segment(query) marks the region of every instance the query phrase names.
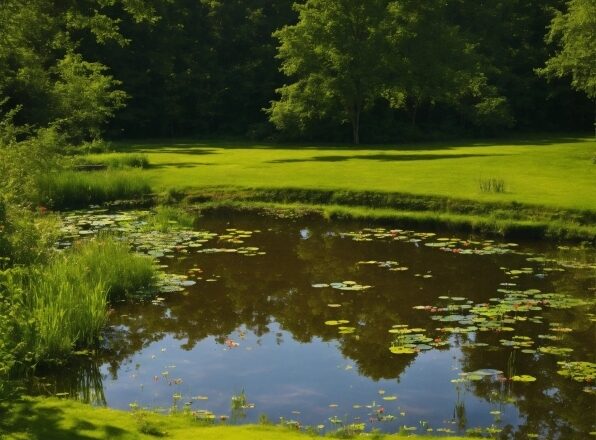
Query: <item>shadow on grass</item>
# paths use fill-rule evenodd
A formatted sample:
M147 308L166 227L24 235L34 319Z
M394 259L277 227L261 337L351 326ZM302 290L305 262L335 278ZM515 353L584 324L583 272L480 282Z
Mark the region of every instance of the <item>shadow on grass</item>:
M33 401L24 400L13 403L5 403L0 406L0 438L5 438L5 435L11 435L15 438L26 438L36 440L85 440L98 438L97 434L101 432L104 434L101 438L117 439L129 436L130 432L109 424L99 426L84 419L68 416L68 427L64 427L62 423L66 418L63 410L55 407L42 406Z
M355 145L351 144L299 142L280 142L276 143L218 139L195 139L183 138L161 139L128 140L116 141L114 145L117 152L151 152L189 154L196 155L214 154L218 152L213 148L228 149L260 149L283 150L336 150L340 151L361 150L406 151L451 150L464 147L528 146L534 145L539 146L581 142L586 140L591 134L565 135L548 135L520 135L516 137L507 137L490 139L434 141L385 144L365 144Z
M164 163L151 164L147 169L154 169L177 168L194 168L200 166L213 166L220 165L216 163L194 162L162 162Z
M310 162L340 162L354 159L365 160L372 160L389 162L394 161L398 162L403 161L422 161L448 159L456 159L476 157L485 157L506 156L503 154L453 154L449 155L441 154L397 155L391 154L378 154L376 155L363 155L341 156L314 156L310 158L290 159L281 159L269 161L267 163L287 163Z

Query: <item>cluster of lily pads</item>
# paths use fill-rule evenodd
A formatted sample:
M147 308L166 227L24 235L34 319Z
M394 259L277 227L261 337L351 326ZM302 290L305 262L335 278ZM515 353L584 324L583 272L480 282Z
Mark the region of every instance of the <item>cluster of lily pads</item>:
M390 333L396 335L389 349L393 354L413 354L418 352L448 345L448 342L439 337L435 338L430 337L425 334L426 330L422 328L409 328L409 326L404 324L393 325L389 332Z
M419 232L410 230L398 229L374 228L364 228L358 231L354 231L340 234L340 236L350 238L355 241L359 241L364 242L378 240L389 240L406 242L418 245L422 244L427 247L438 249L442 251L463 254L488 255L513 253L518 244L516 243L498 243L493 240L470 240L454 237L444 237L436 238L436 234L431 232Z
M354 281L344 281L342 282L323 283L313 284L312 287L315 288L332 288L337 290L346 291L360 291L367 290L373 287L369 285L361 285Z
M58 249L69 248L75 240L105 233L110 233L128 242L134 251L149 256L162 263L170 259L182 259L191 253L228 253L251 257L266 254L260 248L251 246L239 246L259 232L234 229L227 229L222 235L208 231L197 231L180 226L173 221L167 230L157 230L151 227L150 219L153 214L151 210L134 210L111 212L105 209L66 212L62 217L61 238L56 244ZM193 268L186 274L161 273L157 285L158 292L164 293L181 292L200 281L217 282L218 276L203 277L199 268ZM162 302L164 298L157 296L151 301L155 304ZM218 245L218 247L203 247L210 242ZM166 268L168 264L160 264L160 268Z

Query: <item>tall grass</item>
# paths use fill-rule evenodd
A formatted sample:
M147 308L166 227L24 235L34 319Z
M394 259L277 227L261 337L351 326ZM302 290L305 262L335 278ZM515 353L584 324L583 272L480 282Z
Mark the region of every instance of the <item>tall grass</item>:
M48 358L58 358L68 355L75 347L92 345L98 337L107 320L107 302L108 290L103 282L93 283L75 267L70 265L68 259L64 259L35 274L26 289L29 293L27 307L30 312L30 321L34 324L36 337L29 344L37 360Z
M27 345L36 360L57 359L65 357L74 349L94 345L106 323L109 302L145 291L153 285L156 277L155 265L151 259L130 252L127 245L108 238L102 238L98 240L82 243L67 253L56 258L49 264L30 272L26 278L21 281L24 306L27 316L23 323L27 328L22 334L29 335Z
M94 204L100 204L120 200L128 200L139 199L152 193L152 189L146 178L138 171L113 171L109 170L96 172L80 172L70 171L47 174L38 178L39 194L39 203L58 209L84 207Z
M505 183L504 179L498 178L479 178L479 188L481 192L486 193L505 193Z
M70 259L91 283L103 282L109 291L109 300L114 301L145 294L150 290L156 280L156 268L152 259L148 257L131 253L127 244L111 238L104 237L97 240L86 242L76 247Z
M137 168L144 169L149 167L149 160L147 155L143 154L133 153L122 155L112 156L100 161L105 164L106 164L108 168L113 169L133 168Z
M172 229L181 227L192 228L194 224L195 217L193 215L181 208L161 205L156 208L154 214L148 220L147 229L152 230L157 230L162 232L166 232Z

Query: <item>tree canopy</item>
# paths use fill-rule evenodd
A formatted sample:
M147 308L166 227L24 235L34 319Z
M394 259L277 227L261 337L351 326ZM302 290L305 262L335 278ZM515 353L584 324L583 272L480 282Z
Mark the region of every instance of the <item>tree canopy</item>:
M247 136L252 138L382 142L408 139L495 134L506 128L517 130L578 130L590 128L595 85L595 4L589 0L502 0L480 3L467 0L372 0L365 2L350 0L228 0L71 0L57 3L50 0L4 0L0 5L0 112L11 112L14 124L38 128L53 126L74 143L98 137L104 131L108 137L213 136Z

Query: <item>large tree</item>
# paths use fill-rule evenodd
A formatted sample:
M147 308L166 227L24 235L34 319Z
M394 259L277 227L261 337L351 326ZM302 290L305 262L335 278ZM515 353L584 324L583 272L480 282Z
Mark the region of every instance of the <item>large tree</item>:
M539 69L539 73L549 77L561 77L570 76L572 88L586 93L589 98L596 99L596 2L592 0L570 0L567 4L567 13L557 11L550 25L546 38L548 43L554 43L558 44L558 49L552 57L548 59L544 68Z
M282 72L293 81L277 90L281 97L268 110L272 122L282 130L305 129L310 121L321 119L337 119L351 123L354 144L360 142L360 122L363 112L382 99L392 108L407 108L414 124L420 105L433 105L438 102L454 104L467 93L479 101L485 92L484 77L474 54L473 46L462 37L457 26L447 20L445 2L438 0L373 0L365 2L354 0L309 0L296 6L299 13L299 23L282 28L275 34L280 42L278 57L282 60Z
M548 60L543 68L537 70L538 73L549 78L555 78L570 77L573 89L583 92L596 103L596 0L570 0L567 4L567 13L557 11L550 25L546 38L547 43L556 43L558 48L555 54ZM596 107L595 114L594 128L596 133Z
M359 143L360 118L363 111L380 95L385 79L388 50L387 32L384 28L389 0L309 0L305 3L295 5L300 17L297 24L286 26L274 34L280 42L278 57L282 60L282 72L295 81L291 84L285 85L278 90L281 96L279 101L273 102L269 111L271 121L280 129L304 128L309 120L338 115L351 123L354 143Z

